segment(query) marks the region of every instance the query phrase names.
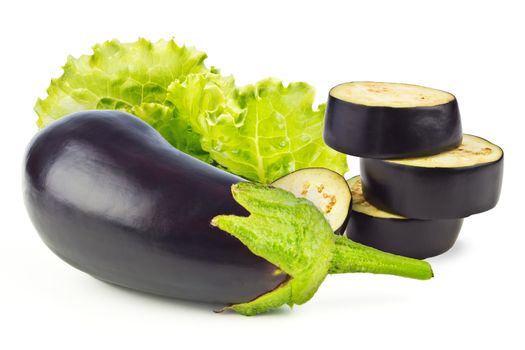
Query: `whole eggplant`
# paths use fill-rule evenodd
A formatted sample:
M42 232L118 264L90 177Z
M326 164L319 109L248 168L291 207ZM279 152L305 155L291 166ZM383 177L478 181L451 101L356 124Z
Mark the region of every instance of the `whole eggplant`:
M249 301L274 289L290 277L274 265L255 255L236 238L210 225L210 219L219 214L248 214L231 196L230 187L242 179L198 160L174 148L152 128L137 118L123 112L98 110L81 112L58 120L39 132L28 147L24 171L24 191L25 203L32 221L43 240L54 253L73 266L99 279L123 286L161 295L199 301L227 304Z

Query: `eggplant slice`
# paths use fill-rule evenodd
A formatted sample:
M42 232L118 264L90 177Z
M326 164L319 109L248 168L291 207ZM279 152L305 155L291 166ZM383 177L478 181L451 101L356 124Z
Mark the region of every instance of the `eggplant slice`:
M346 236L353 241L370 246L383 251L415 258L423 259L444 253L453 246L459 234L464 219L453 219L429 220L411 219L380 210L367 202L363 195L360 176L356 176L348 180L352 195L352 214L346 232Z
M460 114L456 98L450 93L422 86L397 83L369 82L350 82L338 85L330 90L325 119L324 140L326 144L338 151L355 156L379 159L389 159L433 155L456 147L461 143L462 133Z
M383 210L412 218L425 219L442 219L461 218L489 210L497 204L501 190L503 174L503 152L501 148L479 137L465 134L461 145L456 149L433 156L408 159L388 160L361 159L361 172L364 195L371 204Z
M346 227L350 213L351 201L351 193L347 183L343 176L331 170L324 168L304 168L291 173L280 178L272 183L273 186L292 192L295 196L305 198L309 200L322 212L334 231L342 234Z

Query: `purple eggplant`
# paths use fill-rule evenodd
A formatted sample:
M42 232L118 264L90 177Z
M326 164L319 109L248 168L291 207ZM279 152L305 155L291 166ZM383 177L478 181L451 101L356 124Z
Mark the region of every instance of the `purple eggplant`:
M24 197L29 214L37 230L50 249L71 265L101 280L138 290L176 298L224 304L243 315L253 315L282 305L302 304L311 298L328 273L365 272L384 273L420 279L432 278L432 271L428 263L382 252L335 235L322 213L308 200L295 197L292 193L276 187L251 183L185 154L174 148L153 129L137 118L125 113L113 111L85 111L55 121L38 133L29 146L25 162Z
M276 266L253 254L237 239L210 225L210 220L218 214L227 213L245 215L246 211L231 197L230 186L244 180L200 161L174 148L152 128L138 119L127 114L113 111L79 112L53 123L40 132L29 146L25 167L25 203L35 227L48 247L65 261L97 278L120 285L161 295L225 304L251 300L275 288L289 277L285 274L276 274Z

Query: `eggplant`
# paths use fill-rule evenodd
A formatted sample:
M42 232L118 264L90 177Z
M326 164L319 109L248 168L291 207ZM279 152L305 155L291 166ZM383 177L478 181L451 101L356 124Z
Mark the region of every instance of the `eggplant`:
M309 201L282 189L266 185L251 183L185 154L174 148L156 131L138 118L122 112L97 110L75 113L52 123L37 134L28 147L24 169L24 201L33 224L48 247L67 263L103 281L142 291L176 298L222 304L244 315L254 315L284 305L303 304L313 296L327 274L354 272L382 273L427 280L434 275L429 263L385 253L335 235L322 213Z
M296 196L308 199L323 213L335 233L344 233L350 214L352 196L348 185L343 176L329 169L323 168L306 168L295 171L276 180L272 184L273 186L284 189L291 192Z
M354 241L383 251L419 259L423 259L441 254L450 249L456 241L464 219L448 219L426 220L408 218L380 210L368 202L363 195L360 176L355 176L348 181L352 194L352 213L348 227L345 233L348 238Z
M379 159L390 159L421 156L437 154L458 146L462 139L462 130L460 114L456 98L450 93L426 87L408 84L373 82L350 82L338 85L330 90L328 99L325 119L324 140L326 144L338 151L359 157Z
M273 289L288 279L288 275L275 273L280 269L264 259L253 254L235 238L210 225L210 219L221 213L245 215L246 211L231 196L230 187L243 179L202 162L174 148L152 128L138 119L127 114L113 111L79 112L54 122L40 132L30 145L27 153L25 171L25 202L31 218L42 239L53 252L73 266L99 279L123 286L165 296L223 304L248 301Z
M365 197L371 204L383 210L411 218L424 219L447 219L462 218L491 209L497 204L501 190L503 175L503 153L502 149L486 140L476 136L465 134L461 146L455 149L434 156L393 160L360 159L363 190Z

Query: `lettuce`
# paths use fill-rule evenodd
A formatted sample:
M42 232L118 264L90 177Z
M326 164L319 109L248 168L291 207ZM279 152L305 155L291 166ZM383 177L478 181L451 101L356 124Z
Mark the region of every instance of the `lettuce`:
M173 40L167 41L163 40L153 43L144 39L140 39L133 43L120 43L117 39L93 46L93 55L85 55L78 58L69 57L63 69L64 73L59 79L53 79L47 91L48 95L45 99L39 99L34 108L39 117L37 125L41 128L53 121L67 115L81 110L104 109L121 110L135 115L148 123L157 130L175 147L202 160L211 162L207 152L202 151L199 136L192 132L187 125L175 120L173 107L166 103L168 86L175 80L184 80L187 75L210 71L203 63L207 55L191 47L179 47Z
M47 91L48 97L36 101L35 110L39 117L37 124L41 128L55 120L77 111L93 109L112 109L125 111L139 117L157 130L175 147L188 154L250 180L268 183L295 170L307 167L325 167L343 174L347 170L346 157L326 146L322 140L324 104L313 110L314 89L306 83L293 83L286 87L277 79L268 79L240 88L236 87L233 77L224 77L214 68L208 68L203 64L206 54L191 47L179 46L172 40L153 43L144 39L131 43L124 43L114 40L94 46L92 55L85 55L78 58L69 57L61 77L53 80Z
M285 88L280 80L272 79L263 80L254 85L249 85L238 90L234 86L233 79L201 74L189 76L186 82L172 84L169 89L168 98L176 107L179 117L187 122L195 132L201 135L201 147L209 153L212 159L230 172L261 183L270 183L278 178L296 170L307 167L326 167L343 174L346 170L346 160L343 155L331 149L324 144L322 136L325 105L321 105L317 110L312 110L315 90L306 83L293 83Z

